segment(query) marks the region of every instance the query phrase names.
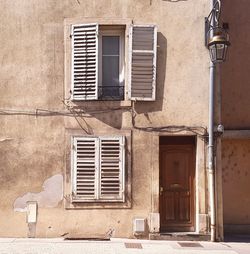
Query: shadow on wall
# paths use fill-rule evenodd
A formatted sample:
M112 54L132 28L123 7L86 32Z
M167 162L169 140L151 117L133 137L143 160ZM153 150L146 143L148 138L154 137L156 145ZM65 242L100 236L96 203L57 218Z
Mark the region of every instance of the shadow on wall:
M110 126L111 127L118 129L122 129L123 113L125 112L129 110L129 109L124 108L120 108L120 103L117 103L117 107L111 107L107 106L103 111L101 110L98 112L94 114L92 114L93 117ZM105 106L105 101L104 104Z
M122 128L123 114L124 113L132 110L130 106L124 107L121 106L121 101L95 101L84 103L78 102L76 106L71 109L75 114L76 119L80 127L88 134L92 134L93 130L88 124L88 118L95 118L108 125L114 128L118 129ZM158 32L157 37L158 42L157 45L157 62L156 85L156 100L151 102L147 101L148 102L138 101L135 104L135 110L138 114L145 113L160 111L162 110L162 108L164 97L164 88L166 72L167 48L167 40L162 33ZM88 117L81 116L81 111L90 115Z
M124 112L131 111L129 107L122 107L120 101L91 101L86 103L86 106L82 103L78 103L78 105L73 107L69 109L72 113L73 114L78 125L85 133L90 135L94 133L93 126L90 125L90 119L96 119L107 125L108 125L113 128L120 129L121 129L122 125L123 115Z
M135 104L135 110L138 114L145 113L160 111L162 110L163 103L164 99L164 88L166 77L166 72L167 52L167 40L165 36L161 33L159 32L157 33L157 37L158 43L157 41L158 46L157 51L157 63L156 84L156 100L151 102L145 102L137 101Z

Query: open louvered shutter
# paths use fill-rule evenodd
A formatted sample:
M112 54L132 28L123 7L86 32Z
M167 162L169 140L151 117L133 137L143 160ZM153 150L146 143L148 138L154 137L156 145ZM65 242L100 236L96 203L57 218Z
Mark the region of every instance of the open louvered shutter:
M80 24L72 26L72 100L96 100L98 97L98 48L98 24Z
M101 137L100 140L100 195L100 199L122 201L124 200L124 152L125 154L124 147L124 137Z
M75 137L73 144L74 165L73 180L73 192L74 198L78 199L82 199L82 198L86 200L91 199L97 199L97 185L96 181L98 172L98 140L99 139L95 138Z
M129 60L130 64L129 69L129 98L132 100L146 100L151 101L155 100L156 80L156 59L157 37L157 30L156 26L152 25L138 26L140 25L132 25L130 31L130 56Z

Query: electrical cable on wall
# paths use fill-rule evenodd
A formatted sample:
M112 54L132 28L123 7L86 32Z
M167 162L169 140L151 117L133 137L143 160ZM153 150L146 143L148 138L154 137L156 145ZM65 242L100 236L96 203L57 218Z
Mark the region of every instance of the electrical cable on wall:
M134 126L134 128L140 130L150 132L154 132L152 131L159 132L176 133L178 133L184 131L188 131L193 133L199 136L205 136L207 132L205 127L199 126L190 126L192 127L186 126L169 126L151 127L140 127Z
M57 110L39 109L39 108L32 111L30 110L3 109L0 108L0 115L22 115L39 117L60 116L72 117L75 118L79 125L86 133L91 134L91 132L88 125L88 131L80 124L78 117L82 118L93 118L93 115L109 113L116 111L126 111L131 112L132 120L132 128L138 130L148 132L161 132L172 133L172 134L181 132L186 131L193 133L203 139L207 138L207 129L202 126L184 126L186 125L179 126L175 125L165 126L159 126L155 127L149 126L137 126L135 123L135 119L137 114L134 109L134 107L130 108L129 107L121 108L122 107L104 109L98 110L90 110L86 111L79 107L73 107L69 105L63 104L67 107L67 111Z
M179 126L175 125L163 126L159 126L155 127L151 126L141 126L141 127L136 125L135 121L137 114L136 110L135 109L135 102L132 102L131 114L132 120L132 124L133 128L139 130L149 132L162 132L174 134L177 133L184 131L190 132L196 135L202 139L206 141L207 137L208 137L207 130L205 127L201 126L187 126L183 125Z
M91 114L100 114L107 113L115 111L123 110L129 111L128 109L122 108L105 109L101 110L93 110L85 111L81 109L79 111L79 107L78 109L73 108L74 112L71 111L73 110L66 111L62 111L43 109L36 109L32 111L30 110L22 110L4 109L0 109L0 115L18 115L37 116L65 116L74 117L76 112L79 116L89 117L92 117Z

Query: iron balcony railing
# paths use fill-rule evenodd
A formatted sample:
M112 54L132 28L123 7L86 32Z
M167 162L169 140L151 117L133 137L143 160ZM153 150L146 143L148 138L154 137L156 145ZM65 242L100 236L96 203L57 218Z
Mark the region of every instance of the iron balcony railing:
M98 89L98 98L101 100L123 100L124 98L124 86L99 86Z

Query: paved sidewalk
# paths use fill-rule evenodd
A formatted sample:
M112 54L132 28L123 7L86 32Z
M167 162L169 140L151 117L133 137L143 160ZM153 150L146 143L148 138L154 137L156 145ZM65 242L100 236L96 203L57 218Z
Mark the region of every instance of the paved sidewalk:
M104 254L176 254L250 254L250 243L221 243L199 242L188 242L166 241L135 240L129 239L111 239L111 241L65 241L62 239L29 239L7 238L0 238L0 254L53 254Z

